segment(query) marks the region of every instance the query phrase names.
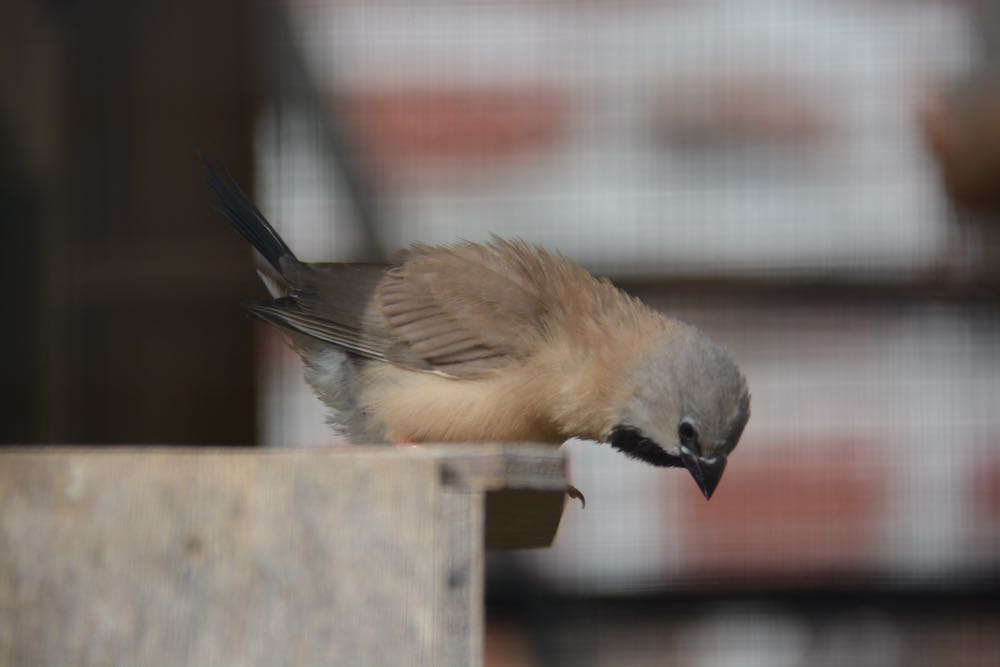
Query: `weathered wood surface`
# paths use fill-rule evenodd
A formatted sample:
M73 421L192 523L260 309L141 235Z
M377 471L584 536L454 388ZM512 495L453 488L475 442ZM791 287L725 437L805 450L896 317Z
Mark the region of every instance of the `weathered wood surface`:
M327 450L25 449L0 451L0 665L475 665L481 663L483 558L486 535L493 535L497 546L539 546L552 541L561 512L565 485L561 453L548 447L467 445L412 448L335 448Z

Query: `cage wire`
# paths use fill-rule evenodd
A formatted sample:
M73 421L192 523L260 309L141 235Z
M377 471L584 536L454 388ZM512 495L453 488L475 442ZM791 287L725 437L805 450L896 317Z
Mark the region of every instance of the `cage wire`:
M257 124L258 201L302 259L340 261L384 257L411 243L517 237L562 252L662 309L700 327L732 350L748 377L754 414L716 496L707 505L683 472L647 468L595 443L567 443L572 480L589 498L585 511L570 503L552 549L489 557L487 665L984 665L1000 652L1000 612L995 597L1000 530L1000 333L988 215L969 216L950 193L933 135L943 109L992 89L996 17L986 3L915 0L723 0L708 3L506 1L400 3L344 1L270 3L263 38L269 95ZM302 381L299 362L274 332L261 330L261 432L267 445L313 446L334 442L324 410Z

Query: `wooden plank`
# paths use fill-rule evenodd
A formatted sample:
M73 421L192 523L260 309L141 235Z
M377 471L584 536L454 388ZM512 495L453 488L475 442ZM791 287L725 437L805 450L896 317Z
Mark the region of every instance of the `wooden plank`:
M561 453L550 448L471 445L421 448L359 447L318 450L19 449L0 452L0 665L205 664L247 665L356 664L399 665L475 665L481 662L485 493L529 492L532 479L551 500L565 483L529 471L532 460L562 477ZM547 537L528 529L529 540L551 539L558 521ZM495 520L517 526L519 516L496 516ZM517 489L504 486L503 470Z

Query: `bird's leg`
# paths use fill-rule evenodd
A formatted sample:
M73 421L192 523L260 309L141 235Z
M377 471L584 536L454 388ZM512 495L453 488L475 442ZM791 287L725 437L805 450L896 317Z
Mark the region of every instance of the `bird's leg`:
M580 500L582 509L585 509L586 505L586 499L584 495L581 491L571 484L566 484L566 495L571 498Z

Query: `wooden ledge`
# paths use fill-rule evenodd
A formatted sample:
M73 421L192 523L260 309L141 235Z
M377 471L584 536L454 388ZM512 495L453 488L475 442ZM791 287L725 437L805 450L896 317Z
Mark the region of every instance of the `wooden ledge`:
M67 446L0 449L0 501L6 493L53 484L69 493L83 493L83 479L91 485L109 484L101 493L112 493L124 483L157 486L170 493L180 492L195 479L216 474L278 484L289 484L302 469L328 469L332 483L345 466L365 465L384 469L387 474L404 474L408 463L417 468L430 462L439 468L442 487L452 490L485 494L486 508L485 546L489 549L539 548L549 546L554 539L565 503L565 459L558 448L548 445L515 443L507 444L473 443L411 446L364 445L297 449L150 447L77 447ZM282 482L275 478L289 476Z
M535 445L451 445L410 447L337 447L317 449L17 448L0 450L0 664L287 665L307 664L476 665L481 661L483 549L548 546L554 537L565 502L564 458L557 448Z

